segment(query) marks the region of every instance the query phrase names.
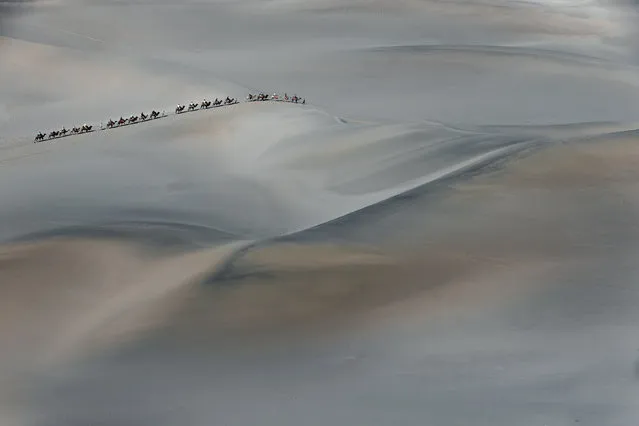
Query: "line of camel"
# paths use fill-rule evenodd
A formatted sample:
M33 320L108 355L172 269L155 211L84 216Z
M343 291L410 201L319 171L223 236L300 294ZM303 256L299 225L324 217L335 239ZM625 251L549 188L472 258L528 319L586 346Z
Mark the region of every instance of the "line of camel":
M34 139L34 143L40 142L46 140L55 139L67 136L76 135L93 132L97 130L103 130L130 125L142 122L156 119L166 117L167 113L153 110L149 114L141 113L139 116L133 115L127 118L120 117L116 122L110 118L105 127L101 126L99 129L94 129L92 125L84 124L79 127L74 127L70 130L64 128L46 133L39 132ZM175 115L213 107L218 107L239 104L238 100L227 96L224 100L216 98L214 101L204 99L201 103L190 102L188 106L178 104L175 109ZM287 93L282 96L275 94L271 95L261 93L257 94L249 94L246 98L246 102L269 101L274 101L306 104L306 101L296 95L289 97Z

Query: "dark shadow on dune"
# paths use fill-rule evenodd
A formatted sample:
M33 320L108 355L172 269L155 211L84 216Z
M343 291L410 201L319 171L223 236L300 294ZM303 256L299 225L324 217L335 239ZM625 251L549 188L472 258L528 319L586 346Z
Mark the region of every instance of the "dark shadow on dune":
M194 249L237 240L239 236L220 230L202 225L193 225L174 222L129 221L125 222L109 222L86 226L74 226L27 234L5 242L9 244L35 242L53 239L84 239L117 240L143 245L153 249Z
M594 56L555 50L526 47L487 45L457 45L435 44L432 45L423 44L419 45L403 45L374 47L367 50L374 52L393 53L437 54L456 53L456 52L474 54L508 56L522 56L536 58L540 58L562 62L576 62L593 65L595 64L600 65L603 63L601 59Z
M33 2L33 0L2 0L0 3L0 36L6 36L10 28L12 18L18 15L28 12L28 8ZM0 48L2 47L2 43L0 41ZM0 60L2 60L1 55Z

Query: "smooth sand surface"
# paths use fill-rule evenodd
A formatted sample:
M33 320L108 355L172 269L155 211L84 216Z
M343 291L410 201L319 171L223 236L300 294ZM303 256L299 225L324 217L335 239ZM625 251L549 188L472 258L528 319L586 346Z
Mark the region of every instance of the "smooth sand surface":
M639 354L637 264L639 81L634 8L595 2L467 2L359 0L107 1L57 0L2 8L0 47L0 425L13 426L326 425L629 426L639 418L636 364ZM33 144L35 132L125 117L154 109L172 112L176 105L229 96L240 98L259 91L303 95L308 104L247 103L176 116L132 126Z

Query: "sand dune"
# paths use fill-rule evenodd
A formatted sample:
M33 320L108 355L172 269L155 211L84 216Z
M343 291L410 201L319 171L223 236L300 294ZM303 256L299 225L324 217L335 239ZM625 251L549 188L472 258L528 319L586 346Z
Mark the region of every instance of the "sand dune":
M331 1L65 1L41 2L1 23L0 54L0 420L1 426L230 425L543 425L626 426L636 421L637 302L638 120L635 13L629 6L589 2ZM176 104L228 96L240 98L257 91L300 94L308 104L249 103L177 116L133 126L33 145L34 132L161 109L172 111Z

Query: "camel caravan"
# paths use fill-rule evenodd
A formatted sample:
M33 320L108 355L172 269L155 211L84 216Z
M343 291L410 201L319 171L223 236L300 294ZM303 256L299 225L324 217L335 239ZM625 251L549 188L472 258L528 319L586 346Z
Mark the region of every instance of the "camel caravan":
M199 109L207 109L211 107L215 107L233 105L239 103L236 98L231 98L227 96L225 100L218 100L217 98L213 101L204 100L200 103L189 103L188 108L184 105L177 104L175 111L175 114L180 114L186 112L191 112L195 111Z
M99 129L94 129L92 125L85 124L79 127L72 127L71 131L63 127L62 129L49 132L48 134L39 132L34 139L34 143L75 135L127 126L157 119L167 117L167 113L153 110L148 114L142 113L125 118L121 116L118 120L109 119L104 127L102 124ZM225 99L216 99L212 101L204 99L201 103L192 102L187 105L178 104L175 109L175 115L216 107L228 106L238 104L239 100L227 96ZM282 98L276 93L272 95L262 93L258 94L250 94L246 97L247 102L268 101L273 101L306 104L306 101L296 95L290 97L286 93Z
M274 101L285 102L306 104L305 100L295 95L290 98L286 92L282 98L276 92L271 97L267 94L261 93L256 95L250 94L246 97L247 102L268 101Z
M62 129L50 132L48 135L48 139L57 138L76 134L92 132L94 126L85 124L80 127L73 127L71 130L67 130L64 126ZM35 142L44 140L47 134L39 132L35 138Z
M139 116L133 115L127 118L120 117L120 119L116 121L109 119L106 125L106 128L112 128L117 127L134 124L140 122L156 119L167 115L163 114L158 111L153 110L151 113L147 114L141 113ZM101 130L105 129L101 127Z

